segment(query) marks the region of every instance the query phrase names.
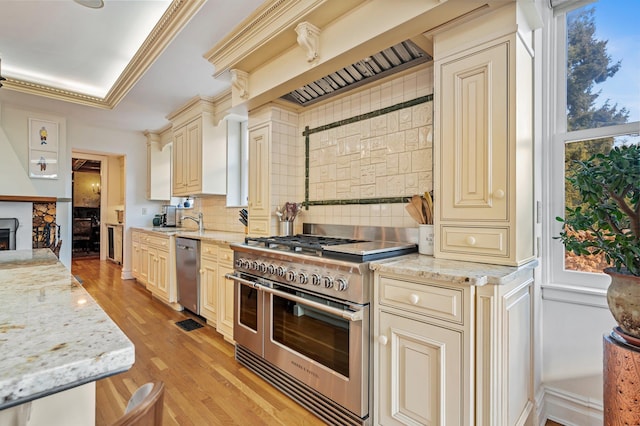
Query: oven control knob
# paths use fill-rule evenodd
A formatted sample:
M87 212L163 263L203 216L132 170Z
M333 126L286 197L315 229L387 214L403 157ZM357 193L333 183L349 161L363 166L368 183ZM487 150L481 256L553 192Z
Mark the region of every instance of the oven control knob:
M289 270L286 275L286 277L287 281L291 282L295 282L297 277L297 273L295 271Z
M346 278L337 278L336 281L336 290L339 291L346 291L348 288L348 282Z
M278 266L276 271L278 276L283 277L286 275L286 271L285 267L281 266Z
M263 263L260 263L259 266L259 271L264 274L265 273L266 273L268 268L267 264Z
M267 268L267 272L272 275L274 275L276 273L276 269L275 265L271 264L269 264Z
M334 286L334 282L333 278L329 276L324 276L326 277L323 277L322 281L325 288L331 288Z
M319 274L315 273L313 274L312 275L312 279L311 281L313 285L317 286L321 284L321 277Z
M300 272L298 278L299 283L302 284L307 284L308 282L308 275L304 272Z
M249 269L255 270L257 271L259 267L259 265L258 261L252 261L249 267Z

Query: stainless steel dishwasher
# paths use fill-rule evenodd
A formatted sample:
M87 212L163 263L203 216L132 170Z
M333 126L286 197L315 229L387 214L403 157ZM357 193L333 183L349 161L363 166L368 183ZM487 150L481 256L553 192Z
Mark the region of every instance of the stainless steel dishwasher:
M190 311L196 314L200 315L200 241L192 239L178 237L176 240L176 265L177 281L178 303Z

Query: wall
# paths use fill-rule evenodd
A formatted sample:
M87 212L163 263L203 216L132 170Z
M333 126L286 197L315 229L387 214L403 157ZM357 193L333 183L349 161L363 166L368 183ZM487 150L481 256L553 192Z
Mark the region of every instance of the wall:
M100 185L100 174L89 172L81 172L78 171L74 172L73 185L73 196L75 207L89 207L96 208L100 206L100 195L99 191Z
M394 196L409 196L432 190L432 101L418 106L396 111L356 123L358 128L348 125L312 135L311 143L315 152L310 170L317 184L310 185L310 194L320 199L339 198L360 198ZM299 116L296 154L297 158L296 193L297 201L304 200L304 139L301 135L305 127L314 128L350 118L433 94L433 68L432 63L416 67L409 72L356 91L314 107L307 107ZM402 227L416 227L416 223L405 210L405 203L313 206L302 212L303 222ZM332 181L335 175L340 190L334 191ZM319 177L327 171L327 179ZM331 166L343 163L343 168ZM287 181L280 182L280 186L287 185ZM314 161L319 167L313 167Z

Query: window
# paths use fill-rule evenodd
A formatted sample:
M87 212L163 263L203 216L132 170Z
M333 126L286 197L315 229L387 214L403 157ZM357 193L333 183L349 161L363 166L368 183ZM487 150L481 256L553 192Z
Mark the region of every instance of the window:
M636 0L600 0L591 2L579 1L565 2L554 10L554 34L550 37L556 49L552 74L555 79L555 99L551 101L557 109L552 121L551 173L550 186L553 218L564 215L565 206L574 207L580 203L576 190L567 183L566 178L571 171L575 160L584 160L597 153L606 153L614 146L624 144L640 144L640 50L640 33L636 18L640 12L640 3ZM593 256L578 256L566 252L560 242L556 240L551 243L551 257L553 280L585 286L601 287L608 281L599 273L607 266L603 259ZM552 237L558 236L562 223L555 223L550 226Z

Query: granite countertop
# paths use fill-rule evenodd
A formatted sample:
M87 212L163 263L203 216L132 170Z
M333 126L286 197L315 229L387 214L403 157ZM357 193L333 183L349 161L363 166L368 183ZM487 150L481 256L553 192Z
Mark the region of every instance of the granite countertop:
M134 345L60 262L49 249L0 251L0 299L2 303L0 316L0 410L103 378L127 370L133 365L135 357Z
M370 269L376 271L429 279L435 279L460 284L480 286L488 284L499 285L504 285L525 274L531 274L533 269L538 265L538 261L534 260L520 267L505 266L453 260L437 259L431 256L412 254L386 260L374 261L370 263Z
M199 231L189 228L176 228L142 227L135 227L131 230L140 230L150 232L155 232L161 235L167 235L195 239L203 241L226 244L237 243L243 243L246 235L242 233L212 230L206 230L201 233Z

